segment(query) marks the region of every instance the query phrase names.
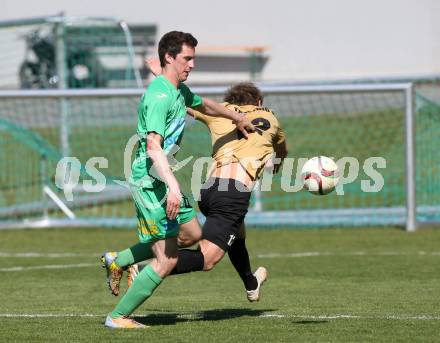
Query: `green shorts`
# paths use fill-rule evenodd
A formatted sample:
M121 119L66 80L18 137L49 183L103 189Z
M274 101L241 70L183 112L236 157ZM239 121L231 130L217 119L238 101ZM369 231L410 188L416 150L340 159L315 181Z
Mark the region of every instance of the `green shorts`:
M140 242L145 243L149 243L170 237L174 237L178 235L179 231L179 225L188 222L196 216L196 213L185 196L182 199L179 212L176 219L172 220L168 220L166 213L166 201L167 189L165 184L155 188L141 188L135 191L133 194L138 220L138 234Z

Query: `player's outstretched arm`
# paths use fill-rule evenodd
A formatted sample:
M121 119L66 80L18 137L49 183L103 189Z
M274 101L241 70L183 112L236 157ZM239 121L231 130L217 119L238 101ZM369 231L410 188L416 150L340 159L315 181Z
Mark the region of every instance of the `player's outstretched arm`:
M237 125L237 129L242 132L245 137L248 137L248 132L254 132L255 128L249 120L245 116L238 113L230 110L212 100L207 98L203 98L203 104L196 108L198 111L211 116L218 116L230 119ZM146 66L147 66L154 76L160 75L162 72L159 59L155 58L147 58L145 61ZM194 117L190 111L187 112Z
M218 103L208 98L203 98L203 103L195 109L209 116L219 117L223 117L232 120L236 125L238 130L247 138L248 136L248 132L254 132L255 128L253 124L242 114L230 110Z

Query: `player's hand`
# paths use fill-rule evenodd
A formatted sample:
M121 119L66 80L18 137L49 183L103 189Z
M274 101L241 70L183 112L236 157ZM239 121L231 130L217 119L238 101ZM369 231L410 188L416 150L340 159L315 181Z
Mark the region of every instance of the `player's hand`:
M168 219L173 220L176 218L179 212L181 200L182 200L182 195L179 189L172 190L170 189L168 194L167 197L167 205L166 212Z
M243 115L240 119L240 120L235 122L236 125L238 130L243 134L245 138L248 138L248 133L250 132L254 132L255 130L255 128L253 124Z
M145 60L145 64L147 68L151 71L154 76L160 75L162 73L162 69L160 64L160 60L157 58L150 57Z

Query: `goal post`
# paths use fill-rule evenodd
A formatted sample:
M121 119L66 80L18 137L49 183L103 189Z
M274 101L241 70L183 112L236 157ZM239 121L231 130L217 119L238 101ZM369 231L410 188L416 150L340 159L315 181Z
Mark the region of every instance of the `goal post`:
M411 233L417 229L416 208L416 174L415 170L416 166L415 151L415 137L416 133L414 115L414 90L412 84L408 84L404 89L405 95L405 140L406 146L405 150L406 154L405 156L406 166L406 207L407 211L406 226L406 230Z
M376 83L296 86L261 85L266 106L273 109L286 133L290 160L284 163L281 174L262 180L261 190L255 193L247 219L249 226L296 227L351 226L404 226L408 232L416 230L418 224L440 221L438 157L432 142L433 133L440 128L440 109L435 103L430 103L416 94L411 83ZM65 89L67 90L0 91L0 120L9 124L0 127L0 163L2 170L0 181L0 228L69 226L74 227L100 226L119 227L133 227L136 223L130 192L124 186L124 149L135 132L137 116L136 109L144 89ZM202 159L211 155L209 132L201 123L189 119L177 160L192 159L175 174L184 192L191 198L197 198L197 187L190 182L196 174L207 169ZM317 155L326 155L338 161L342 174L342 183L336 191L326 196L315 196L301 189L297 175L303 160ZM67 150L74 163L79 163L81 171L74 185L69 186L74 200L67 200L66 191L57 187L57 170L62 152ZM10 131L11 127L20 128L22 133L38 137L36 146L43 144L45 148L59 153L46 155L45 178L40 177L42 149L32 149ZM226 87L192 87L195 93L221 101ZM89 162L105 178L105 187L97 192L96 178L84 171ZM60 110L60 102L65 102L68 110L64 112ZM89 185L94 191L88 193L85 184ZM424 162L423 170L415 166ZM423 151L419 158L416 151ZM379 190L373 190L383 182Z

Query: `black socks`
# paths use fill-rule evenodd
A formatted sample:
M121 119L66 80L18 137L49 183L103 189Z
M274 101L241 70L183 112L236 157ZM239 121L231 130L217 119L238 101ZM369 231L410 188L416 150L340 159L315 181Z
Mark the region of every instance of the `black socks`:
M228 251L229 258L244 283L246 290L255 290L258 285L257 280L251 270L248 252L245 243L245 239L236 239ZM178 261L176 267L171 271L170 275L182 274L197 271L202 271L204 266L204 257L200 250L193 250L183 249L178 251Z
M248 252L245 243L245 239L236 239L228 251L229 258L236 270L239 274L245 286L246 290L254 290L257 288L258 284L257 280L253 274L251 270Z
M202 271L204 266L204 257L200 250L195 250L183 249L178 251L178 261L175 267L171 272L170 275L182 274L191 272L196 271Z

